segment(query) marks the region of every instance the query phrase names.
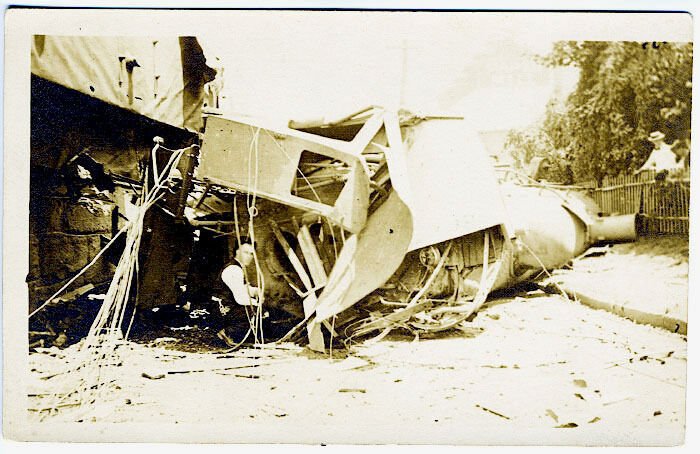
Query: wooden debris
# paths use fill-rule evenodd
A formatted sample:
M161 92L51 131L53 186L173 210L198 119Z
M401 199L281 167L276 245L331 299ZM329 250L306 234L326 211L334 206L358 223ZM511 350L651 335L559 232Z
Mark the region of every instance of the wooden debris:
M554 427L557 428L575 428L579 425L573 422L570 422L568 423L556 426Z
M342 371L351 370L362 368L373 365L370 361L354 356L350 356L345 359L333 365L333 369Z
M476 404L476 407L481 409L487 412L502 418L510 420L511 418L507 416L490 409L482 406L478 404Z
M91 283L88 283L72 291L66 293L59 297L52 299L49 305L53 305L61 303L71 302L86 293L95 288L95 285Z
M283 247L294 269L301 280L304 287L302 291L304 297L303 304L305 316L310 317L314 312L317 304L316 289L299 258L292 247L288 243L278 226L273 222L271 225L272 231L280 245ZM325 351L325 345L321 329L321 325L315 323L310 319L307 324L308 330L309 347L314 350L322 352ZM308 248L311 246L305 243L306 238L302 233L299 240L305 244L304 248ZM313 271L326 275L321 263L321 271L316 269ZM317 252L314 245L313 250Z
M551 409L547 409L546 411L546 415L550 417L554 420L555 424L559 422L559 418L557 414L552 410Z
M384 330L398 324L405 323L414 315L432 306L432 302L428 301L419 301L432 284L444 265L452 245L451 241L446 247L440 259L425 283L422 287L405 307L396 310L392 313L363 324L354 333L355 336L361 336L373 331L381 329Z
M306 263L309 269L314 286L315 289L319 289L325 286L327 282L327 277L324 266L317 248L311 236L311 234L307 225L300 226L297 238Z
M271 363L265 364L253 364L241 366L236 366L219 368L203 369L179 370L169 371L165 372L169 375L196 373L214 372L221 371L249 368L259 367L265 365L270 365Z
M142 377L154 380L165 378L165 374L161 373L153 373L143 372L141 375Z
M45 341L44 339L40 339L37 341L33 342L29 344L29 347L30 349L40 347L44 347L45 343Z

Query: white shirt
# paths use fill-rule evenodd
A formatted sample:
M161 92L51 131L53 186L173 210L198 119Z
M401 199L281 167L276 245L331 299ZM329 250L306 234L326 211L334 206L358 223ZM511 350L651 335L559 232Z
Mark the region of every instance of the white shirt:
M235 300L237 304L245 306L258 306L257 298L251 297L250 293L252 293L258 288L246 285L242 268L236 264L227 266L222 272L221 277L224 282L232 292Z
M660 147L659 149L655 149L650 155L648 159L640 169L641 170L653 169L658 171L663 170L671 170L681 168L683 167L683 162L677 162L677 158L674 152L672 151L670 146L664 143Z

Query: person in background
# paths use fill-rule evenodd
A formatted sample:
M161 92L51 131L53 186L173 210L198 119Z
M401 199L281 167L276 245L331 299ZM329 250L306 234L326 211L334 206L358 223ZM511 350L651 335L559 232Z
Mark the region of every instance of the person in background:
M683 168L683 162L679 163L676 155L671 149L671 147L664 142L665 134L659 131L653 131L647 139L654 145L654 149L647 160L642 167L634 173L638 173L644 170L654 170L657 172L673 170Z
M690 164L690 139L686 137L682 139L677 139L671 146L671 150L675 153L677 161L682 164L686 172L689 168Z
M257 280L257 274L254 263L254 246L249 242L241 242L235 251L234 258L223 270L221 274L221 279L231 291L236 305L256 307L259 305L260 291L256 284ZM226 333L226 327L224 326L218 331L217 336L226 343L231 346L235 344ZM223 306L220 301L219 303L222 316L226 317L231 308Z

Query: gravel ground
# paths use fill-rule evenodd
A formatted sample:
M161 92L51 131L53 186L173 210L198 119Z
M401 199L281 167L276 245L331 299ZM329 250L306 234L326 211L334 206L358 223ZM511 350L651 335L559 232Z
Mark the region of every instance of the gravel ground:
M524 296L492 301L465 329L439 339L386 338L374 344L357 344L348 351L334 351L332 356L318 355L293 345L243 349L230 354L179 352L171 339L149 346L132 343L126 346L116 378L117 385L99 408L67 408L39 423L39 412L28 412L34 437L60 439L72 426L70 440L120 439L139 440L336 443L522 444L649 445L675 445L683 442L685 417L686 337L643 325L554 296L533 292ZM61 356L71 351L52 349L29 355L33 373L29 386L32 394L50 392L66 385L67 375L40 380L63 363ZM39 397L30 397L30 407L40 406Z

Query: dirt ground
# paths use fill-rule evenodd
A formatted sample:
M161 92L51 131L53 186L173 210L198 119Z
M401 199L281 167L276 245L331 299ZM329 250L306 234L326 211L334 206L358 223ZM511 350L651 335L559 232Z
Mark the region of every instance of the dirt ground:
M242 349L230 354L182 352L174 339L165 338L150 346L130 342L123 348L116 387L98 408L67 408L42 421L53 422L81 420L88 430L94 422L165 424L183 428L168 435L169 439L251 442L347 443L512 444L665 445L683 442L685 411L686 337L639 324L537 291L493 301L462 330L440 339L417 339L394 336L371 345L361 344L323 356L291 344ZM69 350L51 349L29 355L32 369L31 394L48 393L66 383L65 375L41 379L59 367ZM153 431L133 438L161 439L165 436ZM38 422L42 414L30 410L29 421ZM31 396L30 407L40 405L40 397Z
M491 300L472 321L438 338L415 338L397 332L375 343L365 341L321 355L294 344L248 346L226 354L214 334L176 310L166 319L179 315L181 327L164 327L128 341L119 348L121 365L110 369L114 379L97 406L65 407L52 416L40 411L50 394L70 389L74 376L58 373L66 369L78 345L62 349L53 347L30 352L29 423L39 428L70 423L87 429L71 436L71 440L105 440L95 428L107 423L126 432L130 441L199 441L321 443L676 445L684 441L687 356L687 336L634 322L605 311L595 310L560 295L549 295L540 290L523 290ZM605 254L576 260L572 269L554 272L554 278L581 287L601 298L615 299L646 310L687 318L688 244L684 238L657 238L613 246Z

